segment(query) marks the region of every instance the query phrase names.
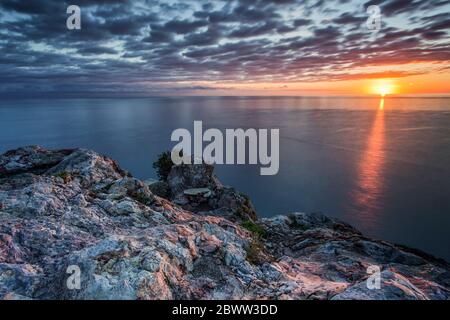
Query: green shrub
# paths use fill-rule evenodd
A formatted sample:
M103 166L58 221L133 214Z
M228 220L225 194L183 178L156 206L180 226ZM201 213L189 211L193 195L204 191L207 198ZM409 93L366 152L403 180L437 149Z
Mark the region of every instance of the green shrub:
M289 217L291 222L289 223L290 227L296 229L304 231L308 230L308 226L307 226L303 224L298 222L294 215L290 215L289 213L288 217Z
M162 181L166 181L173 165L173 163L171 159L171 154L169 151L165 151L167 152L164 152L159 155L157 160L153 163L153 168L157 170L156 171L158 178Z
M60 177L59 178L63 179L64 183L68 183L71 179L71 174L69 172L63 171L64 172L60 172L53 175L56 177Z
M253 238L249 244L245 247L246 253L246 260L252 264L255 265L261 265L266 262L270 262L274 261L274 259L272 255L267 251L262 241L258 239Z
M127 192L127 195L131 198L145 205L150 205L153 201L153 199L147 195L143 193L135 192Z
M248 204L246 203L251 203L250 197L246 194L241 192L239 192L239 195L243 198L244 198L245 203Z
M266 235L266 230L262 227L251 220L249 219L242 223L242 227L243 227L251 232L258 237L265 237Z
M251 264L258 265L262 264L265 261L263 251L264 253L264 248L259 241L253 240L255 241L250 242L248 246L247 248L246 246L246 258Z

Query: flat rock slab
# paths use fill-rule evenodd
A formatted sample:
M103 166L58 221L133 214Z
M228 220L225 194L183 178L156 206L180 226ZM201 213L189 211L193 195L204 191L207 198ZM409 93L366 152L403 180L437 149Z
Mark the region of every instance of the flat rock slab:
M212 192L209 188L190 188L192 189L187 189L183 191L184 195L191 196L201 196L207 198L211 196Z

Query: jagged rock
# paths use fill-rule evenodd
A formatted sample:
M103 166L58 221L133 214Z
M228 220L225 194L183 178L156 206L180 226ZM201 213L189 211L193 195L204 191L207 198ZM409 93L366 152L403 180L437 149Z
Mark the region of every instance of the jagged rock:
M114 160L100 155L90 150L80 149L76 149L65 157L56 165L50 168L46 173L48 175L52 175L62 177L68 176L79 180L87 186L95 185L99 186L99 181L103 184L108 184L118 179L129 176L127 172L119 168L118 164Z
M208 200L212 195L213 194L211 190L207 188L190 188L192 189L188 189L184 190L182 199L178 200L185 201L184 205L189 205L192 207L197 207L202 204L207 202Z
M0 160L0 298L5 299L450 299L450 268L448 263L416 250L368 238L347 224L318 214L295 213L257 221L257 226L266 232L256 232L255 223L235 216L248 199L231 188L223 187L214 175L211 167L175 168L168 183L174 192L182 195L188 188L210 188L211 194L201 214L181 208L170 201L153 194L146 184L132 177L111 159L83 149L52 151L37 147L27 147L2 154ZM381 268L381 289L371 291L366 285L368 267L375 265ZM70 287L68 268L76 266L80 271L80 289Z
M174 165L171 170L168 176L167 180L172 193L176 195L185 191L183 190L194 188L207 188L214 190L221 188L223 186L214 174L214 166L207 164L201 164L189 165L183 164L181 165Z
M171 194L170 189L170 188L167 182L163 181L153 180L149 179L143 182L148 186L148 187L152 193L160 197L164 198L169 199Z
M255 221L257 214L249 198L242 194L236 192L234 188L223 186L214 174L214 167L208 164L186 165L179 165L173 166L168 177L168 184L171 191L172 199L175 203L190 211L211 211L215 210L215 214L225 217L234 221L250 219Z
M74 151L69 149L66 150L50 151L38 146L29 146L27 147L21 148L7 152L0 159L0 177L16 174L23 172L35 172L37 173L42 172L55 165L61 162L63 158Z
M141 181L131 177L125 177L115 181L108 186L107 194L114 198L119 199L126 197L129 197L143 204L148 204L152 203L155 199L153 194L150 190L148 186Z
M383 290L369 290L365 280L361 282L349 287L344 291L333 297L333 300L425 300L429 298L415 286L405 277L389 270L386 270L381 273L381 282L380 286L383 286Z
M235 188L228 187L224 187L216 192L216 197L211 199L209 203L212 208L215 209L217 214L221 214L226 217L232 220L244 220L248 219L255 220L257 219L257 215L252 203L250 199L246 195L236 192Z

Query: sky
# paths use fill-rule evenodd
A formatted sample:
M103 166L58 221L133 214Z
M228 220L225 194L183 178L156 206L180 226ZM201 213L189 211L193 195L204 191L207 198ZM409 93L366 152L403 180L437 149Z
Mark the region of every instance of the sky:
M450 95L450 0L372 0L368 1L338 0L277 0L194 1L190 0L0 0L0 96L72 96L83 97L106 96L204 95L374 95L385 91L390 94L409 95ZM77 4L81 10L81 30L69 30L66 25L67 6ZM371 16L366 11L370 5L379 5L381 17L380 29L376 31L368 29L367 21Z

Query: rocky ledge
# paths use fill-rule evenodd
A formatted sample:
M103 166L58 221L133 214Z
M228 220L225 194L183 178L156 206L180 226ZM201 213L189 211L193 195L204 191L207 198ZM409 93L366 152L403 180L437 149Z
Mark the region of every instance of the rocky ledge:
M85 149L51 151L38 147L25 147L0 155L0 298L5 299L450 299L450 264L417 250L368 238L347 224L325 216L293 213L268 219L258 219L248 198L232 189L221 185L210 166L174 166L166 182L144 183L120 168L114 160ZM369 266L381 267L381 289L369 289L367 284ZM74 265L80 272L79 288L68 285Z

